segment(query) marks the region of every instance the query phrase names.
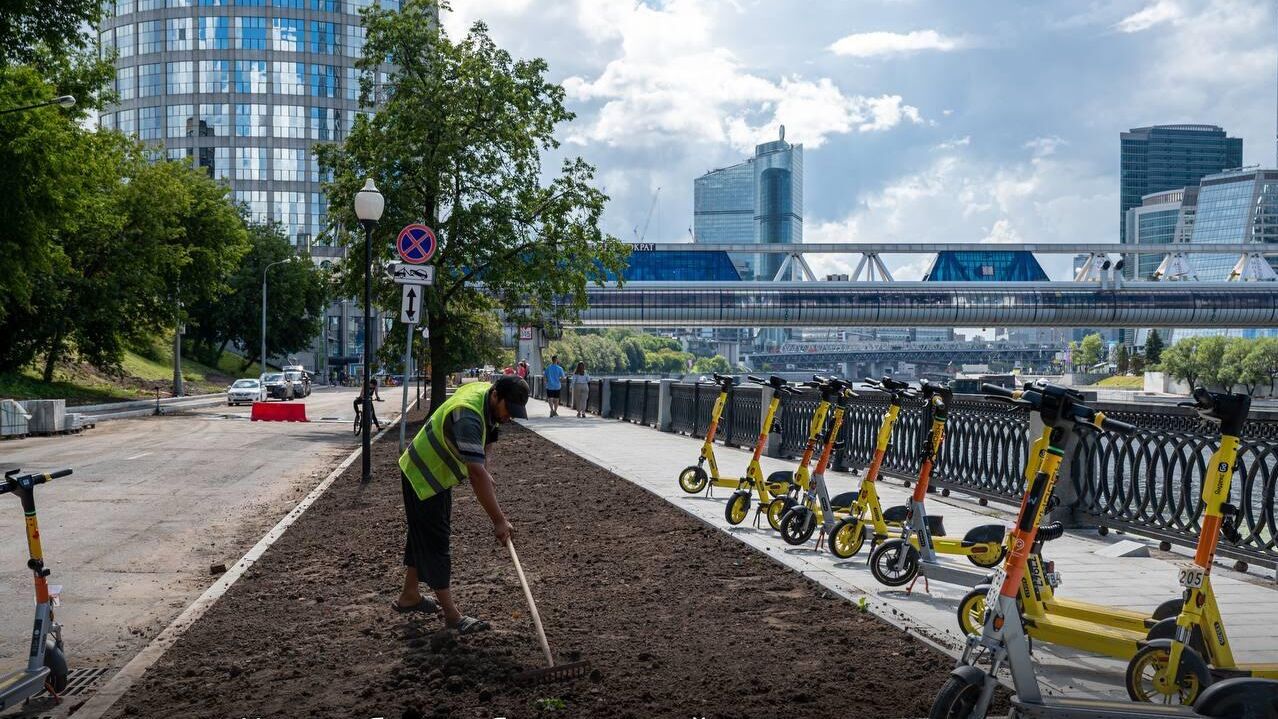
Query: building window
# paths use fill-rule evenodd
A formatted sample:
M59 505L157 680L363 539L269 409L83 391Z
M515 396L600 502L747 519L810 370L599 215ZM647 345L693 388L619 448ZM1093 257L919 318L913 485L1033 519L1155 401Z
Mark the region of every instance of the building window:
M164 26L160 20L140 22L137 25L137 54L141 55L151 53L162 52L164 48Z
M272 5L278 8L282 8L305 9L305 0L272 0Z
M162 66L158 63L137 66L138 80L138 97L152 97L162 95L164 88L164 80Z
M349 57L361 57L366 35L365 28L360 25L345 25L345 32L344 45L345 55Z
M201 60L200 64L199 87L202 93L230 93L230 60L215 60L211 61Z
M303 51L305 42L304 29L304 21L292 18L278 18L272 18L271 47L275 50L296 52Z
M202 104L198 107L200 111L199 136L224 137L228 135L230 113L228 104Z
M100 114L99 119L99 128L103 130L111 130L115 129L115 113L105 112Z
M292 105L275 105L273 116L273 136L279 138L291 138L300 139L306 137L306 129L307 119L305 107Z
M194 61L167 62L167 90L169 94L188 94L195 92Z
M321 244L332 245L332 237L326 236L327 212L327 202L324 193L311 192L310 197L310 229L313 235L319 239Z
M194 148L179 148L168 148L166 152L168 161L190 161L194 155Z
M116 125L118 130L123 133L131 136L137 132L136 115L136 111L132 109L118 111L116 115Z
M322 168L317 158L311 158L309 179L311 183L331 182L333 179L333 171L330 169Z
M134 67L120 67L116 74L116 86L117 92L121 101L134 100L136 84Z
M305 193L299 192L273 192L273 219L281 225L291 243L296 243L297 237L306 230L306 216Z
M292 62L277 62L273 62L273 81L276 94L285 95L306 95L306 79L305 64Z
M193 50L195 46L194 18L186 17L184 18L171 18L167 20L167 46L169 51L180 51Z
M151 10L158 10L163 8L163 0L137 0L136 8L138 12L143 12Z
M202 6L225 6L230 4L230 0L199 0L199 4Z
M310 22L310 48L313 53L324 54L333 54L336 49L336 27L334 23L328 22L314 22Z
M118 17L134 13L134 4L133 0L117 0L114 4L115 16Z
M268 173L268 157L263 148L255 147L236 147L235 152L236 169L235 180L263 180L270 179Z
M337 87L337 69L330 65L313 65L311 67L310 85L312 97L324 97L331 98L336 97Z
M199 149L199 161L200 167L205 168L211 177L218 179L231 179L231 162L230 157L231 147L204 147Z
M193 105L186 104L180 105L170 105L167 109L167 126L166 137L171 138L179 138L192 136L194 129Z
M244 204L250 221L255 223L262 224L267 222L269 218L269 207L268 192L259 190L240 190L234 192L235 200Z
M235 0L237 6L243 7L246 6L259 6L257 7L265 6L265 0Z
M139 109L139 127L138 134L140 139L145 140L157 140L161 139L161 119L164 108L157 106L155 107L144 107Z
M192 7L194 4L192 0L166 0L165 6L169 8L183 8Z
M299 182L304 181L306 172L305 168L307 155L306 150L299 148L273 148L273 178L277 181L284 181Z
M266 70L266 60L237 60L235 64L235 82L234 91L238 93L265 93L269 92L268 78Z
M335 12L339 12L339 0L311 0L310 5L312 10L316 10L333 13Z
M342 111L336 108L312 107L310 111L310 139L335 141L342 139L342 130L341 125Z
M266 18L261 16L237 16L235 20L237 47L241 49L266 49L267 45Z
M236 104L235 135L239 137L265 137L267 133L267 125L266 104Z
M114 32L115 36L114 43L120 59L134 56L135 44L134 26L130 23L116 27Z
M229 18L225 16L201 16L198 20L198 45L200 50L222 50L229 49Z

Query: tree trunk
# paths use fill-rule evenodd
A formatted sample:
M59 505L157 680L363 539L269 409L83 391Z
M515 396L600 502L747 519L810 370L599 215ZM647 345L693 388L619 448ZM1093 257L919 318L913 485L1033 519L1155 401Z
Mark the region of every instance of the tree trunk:
M229 342L229 340L223 340L218 347L216 353L212 356L214 366L216 367L224 353Z
M48 384L52 382L56 362L60 355L62 350L63 333L60 327L56 332L50 343L46 356L45 366L43 373L43 382Z
M448 369L443 362L445 355L443 323L441 315L442 310L436 309L430 313L427 323L429 330L429 365L431 369L430 400L430 413L434 412L446 399Z

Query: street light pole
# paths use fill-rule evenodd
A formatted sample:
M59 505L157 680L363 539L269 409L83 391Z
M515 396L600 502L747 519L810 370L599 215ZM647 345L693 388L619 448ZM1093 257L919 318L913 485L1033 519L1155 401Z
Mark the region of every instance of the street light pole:
M372 410L372 402L369 389L370 379L370 344L372 332L371 305L371 236L384 210L384 198L375 186L373 180L369 178L362 189L356 193L355 204L356 215L365 232L364 245L364 293L363 304L364 338L362 350L363 356L363 381L361 386L362 404L361 428L362 442L362 465L361 484L367 484L371 479L371 447L370 421Z
M51 100L8 109L0 110L0 115L24 111L52 105L57 105L63 108L72 108L76 103L75 96L65 95Z
M266 338L267 334L267 273L271 267L291 261L292 257L282 260L270 263L263 269L262 294L261 337L260 371L259 375L264 374L266 370L267 350Z

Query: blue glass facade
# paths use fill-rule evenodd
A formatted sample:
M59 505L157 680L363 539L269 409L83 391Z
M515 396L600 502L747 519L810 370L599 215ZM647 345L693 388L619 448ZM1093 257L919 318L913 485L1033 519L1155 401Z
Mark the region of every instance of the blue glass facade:
M1233 173L1224 173L1203 179L1199 192L1191 241L1197 244L1258 243L1278 243L1278 171L1248 171ZM1205 281L1225 281L1239 258L1233 255L1194 255L1190 261L1199 279Z
M1120 242L1127 242L1126 212L1130 209L1140 206L1145 195L1196 185L1204 176L1242 166L1242 138L1229 138L1221 127L1209 125L1164 125L1133 129L1120 135Z
M740 281L741 277L727 253L720 251L632 251L629 257L629 266L623 274L625 281L660 281L703 282ZM607 273L607 280L615 282L616 276L612 273Z
M1181 189L1149 195L1143 198L1142 205L1128 211L1126 217L1126 239L1128 244L1145 245L1163 245L1188 239L1182 228L1186 225L1192 227L1192 215L1196 195L1196 187L1191 192ZM1130 279L1138 277L1144 279L1150 278L1164 259L1164 254L1136 255L1132 262L1123 269L1124 276Z
M1048 281L1048 277L1032 254L1025 251L993 251L961 252L947 251L938 253L922 280L936 282L963 281L987 281L996 282L1019 281Z

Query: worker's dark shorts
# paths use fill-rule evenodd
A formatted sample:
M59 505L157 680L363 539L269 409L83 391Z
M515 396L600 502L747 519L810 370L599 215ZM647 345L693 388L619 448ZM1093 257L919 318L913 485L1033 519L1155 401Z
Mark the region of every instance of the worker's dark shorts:
M560 398L561 389L547 389L546 394L548 399L552 398L556 399Z
M451 490L444 491L425 500L420 500L408 479L401 472L401 479L407 523L407 535L404 554L404 566L417 568L419 580L424 582L433 590L449 589L451 569L450 546L450 526L452 499Z

